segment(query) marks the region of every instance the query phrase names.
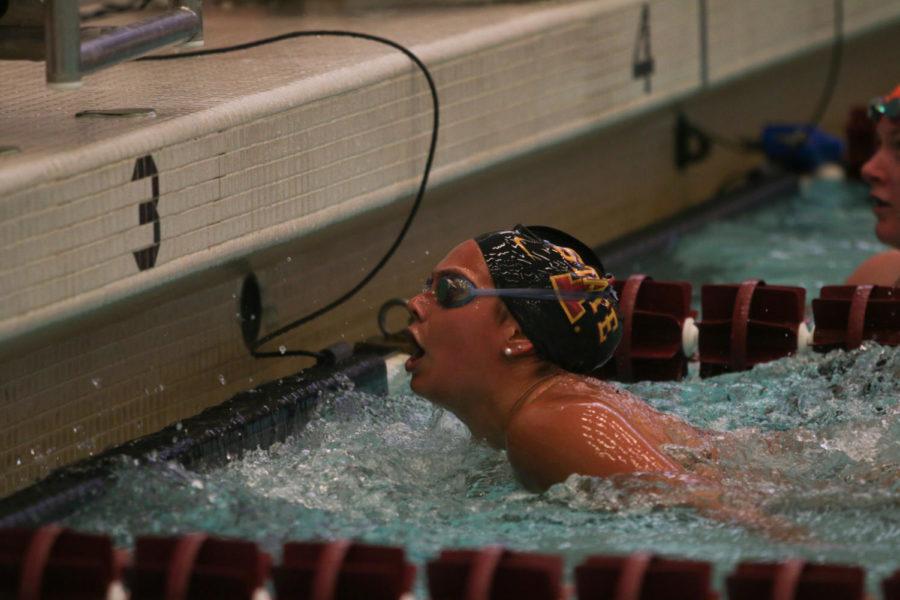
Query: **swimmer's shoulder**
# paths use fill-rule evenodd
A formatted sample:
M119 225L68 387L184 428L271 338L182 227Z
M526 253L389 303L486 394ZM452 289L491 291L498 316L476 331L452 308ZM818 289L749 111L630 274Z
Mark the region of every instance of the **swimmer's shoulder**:
M578 398L555 396L548 398L544 397L527 403L513 414L507 427L506 442L507 457L521 483L528 489L539 491L565 479L572 473L584 474L583 456L589 450L583 447L580 430L583 426L584 408Z
M548 393L537 399L524 405L514 413L507 428L506 445L508 459L521 482L529 489L542 490L575 474L604 477L622 473L641 471L666 471L674 469L672 461L664 456L617 411L609 404L562 390L560 393Z
M886 286L900 286L900 250L892 249L872 256L859 265L846 281L846 285L863 285L868 284Z

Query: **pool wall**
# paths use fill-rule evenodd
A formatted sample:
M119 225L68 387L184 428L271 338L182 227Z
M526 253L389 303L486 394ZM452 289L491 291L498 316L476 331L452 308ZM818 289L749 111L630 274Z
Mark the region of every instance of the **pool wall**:
M0 63L3 79L17 82L15 96L3 98L0 137L21 149L0 159L0 428L0 496L21 489L58 467L161 429L258 384L288 375L309 363L303 359L253 360L247 353L238 319L242 283L253 272L261 283L263 333L311 311L347 290L375 263L397 233L422 166L429 131L430 105L421 76L402 58L368 43L304 42L200 69L194 63L132 63L89 77L82 91L58 96L44 90L41 64ZM673 129L678 108L722 135L752 135L768 119L807 120L825 82L833 26L830 2L720 2L708 15L707 53L701 55L697 2L608 2L599 0L555 5L514 5L444 10L423 16L292 18L210 11L208 25L226 43L291 29L346 28L376 32L409 44L433 68L444 110L433 186L405 243L388 267L357 299L272 345L316 349L341 338L353 342L373 331L376 308L387 298L412 294L431 265L461 238L518 222L554 224L598 245L694 206L760 159L716 149L706 161L681 172L673 164ZM894 85L890 59L900 31L900 4L858 0L846 3L843 70L823 125L837 131L848 107ZM655 69L651 79L633 77L633 52L646 5L650 11ZM156 120L88 121L72 117L80 109L123 105L155 107ZM137 224L137 212L157 191L160 242L153 267L141 269L134 254L154 245L154 223Z

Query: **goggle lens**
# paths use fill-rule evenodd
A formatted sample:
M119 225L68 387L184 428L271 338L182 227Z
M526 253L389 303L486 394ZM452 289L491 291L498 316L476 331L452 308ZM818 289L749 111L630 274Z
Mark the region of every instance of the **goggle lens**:
M882 117L886 117L892 120L900 118L900 98L894 98L888 101L881 98L876 98L871 101L869 105L868 115L873 121L878 122Z
M451 276L445 276L439 277L435 290L435 296L439 304L446 308L452 308L461 306L469 302L475 297L471 292L474 287L474 285L463 277Z

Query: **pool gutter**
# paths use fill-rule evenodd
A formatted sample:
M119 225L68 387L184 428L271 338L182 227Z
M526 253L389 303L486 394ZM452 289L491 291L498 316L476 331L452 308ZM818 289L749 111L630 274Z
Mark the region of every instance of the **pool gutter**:
M258 447L267 448L303 427L323 394L345 389L348 384L371 393L387 393L386 357L370 349L362 354L357 354L330 367L314 367L237 394L229 400L173 425L70 466L57 469L41 482L0 500L0 528L29 527L65 518L84 503L108 491L115 480L115 468L127 460L143 462L177 462L189 468L215 467Z

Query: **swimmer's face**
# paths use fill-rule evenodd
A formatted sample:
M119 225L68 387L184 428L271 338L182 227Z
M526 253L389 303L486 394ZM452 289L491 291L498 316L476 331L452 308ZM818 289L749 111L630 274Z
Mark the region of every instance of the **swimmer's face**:
M412 298L407 305L414 318L409 330L423 351L406 362L406 368L412 374L411 387L415 392L459 414L465 411L464 402L480 395L486 382L496 379L496 369L501 368L503 359L502 351L510 334L500 322L499 297L478 297L463 306L455 308L444 308L437 301L432 289L426 290ZM467 240L455 248L436 265L430 276L434 282L444 273L461 274L480 288L493 288L493 283L482 255L474 240Z
M900 249L900 122L882 117L877 127L878 149L871 159L863 167L862 172L863 178L870 184L870 192L875 204L873 210L877 218L876 235L881 242Z

